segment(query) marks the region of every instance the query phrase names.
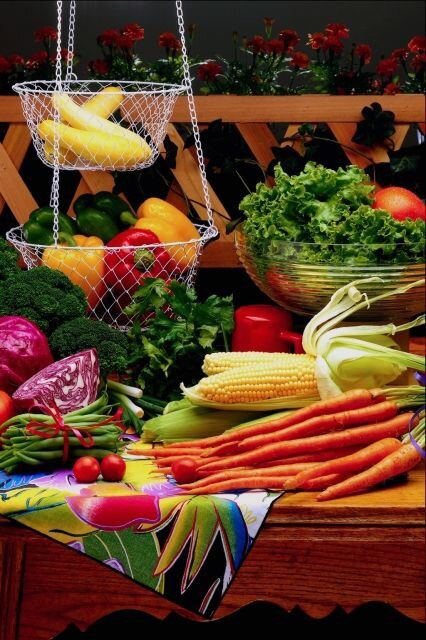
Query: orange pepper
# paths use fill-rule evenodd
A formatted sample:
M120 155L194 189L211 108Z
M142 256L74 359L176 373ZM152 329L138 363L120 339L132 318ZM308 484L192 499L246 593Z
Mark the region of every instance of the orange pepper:
M81 287L87 297L89 309L94 309L107 289L103 279L104 273L104 250L102 240L95 236L72 235L75 246L61 244L56 247L52 246L44 250L42 258L42 264L50 268L58 270L65 274L73 283Z

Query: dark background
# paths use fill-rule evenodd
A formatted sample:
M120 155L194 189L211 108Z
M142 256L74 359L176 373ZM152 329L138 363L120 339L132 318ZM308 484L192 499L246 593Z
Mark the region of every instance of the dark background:
M373 67L381 55L389 56L393 49L405 46L412 36L424 34L425 4L422 0L380 1L375 0L341 1L240 1L183 1L185 25L196 23L196 31L192 53L203 58L219 54L231 58L233 53L232 32L237 31L240 36L264 35L263 17L275 18L273 35L277 36L282 28L294 28L302 38L298 48L307 51L306 44L308 32L322 31L328 22L342 22L351 29L348 44L352 42L371 44L374 54ZM145 39L137 44L137 51L143 59L156 59L164 53L157 45L158 35L164 31L178 32L175 3L169 0L145 1L79 1L77 3L77 15L75 51L81 55L82 61L78 68L78 75L84 77L88 60L101 56L95 37L107 28L119 28L130 22L136 22L145 28ZM0 55L20 54L27 57L42 47L34 42L33 31L42 26L56 26L56 4L53 0L31 1L0 1ZM69 2L63 2L64 14L68 14Z

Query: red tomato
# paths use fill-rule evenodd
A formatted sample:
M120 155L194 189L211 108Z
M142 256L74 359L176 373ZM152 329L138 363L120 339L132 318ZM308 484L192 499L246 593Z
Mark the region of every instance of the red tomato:
M402 221L407 218L416 219L425 219L425 204L416 194L411 191L401 187L394 187L390 186L379 190L375 193L373 207L374 208L387 210L396 220Z
M122 480L124 476L126 469L126 464L122 457L116 454L108 454L102 459L100 467L101 467L101 472L104 480L111 482L118 482Z
M6 421L10 418L14 416L15 412L14 411L14 406L12 398L4 391L0 390L0 426Z
M97 459L92 456L82 456L76 460L73 466L73 472L76 479L78 483L90 483L95 482L100 474L101 470L100 464Z
M198 479L197 472L197 467L196 463L193 459L189 458L183 458L173 462L171 466L171 470L174 477L179 484L184 484L192 482Z

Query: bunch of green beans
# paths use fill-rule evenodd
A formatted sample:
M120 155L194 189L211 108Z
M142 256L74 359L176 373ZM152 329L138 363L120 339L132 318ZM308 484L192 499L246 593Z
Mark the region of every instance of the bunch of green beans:
M66 463L73 462L76 458L88 455L101 459L110 453L116 453L122 448L124 443L118 438L123 432L116 420L96 427L108 418L112 407L107 404L107 397L103 395L91 404L81 409L62 415L63 422L67 427L77 429L86 439L90 433L93 439L93 445L89 447L84 447L76 435L70 430L66 436L60 431L52 437L50 435L55 424L55 420L52 416L44 414L26 413L13 417L1 425L0 434L0 469L10 473L23 466L36 466L62 463L64 452L64 436L68 439L69 452ZM34 421L38 421L37 431L46 432L46 437L31 434L27 429L28 424Z

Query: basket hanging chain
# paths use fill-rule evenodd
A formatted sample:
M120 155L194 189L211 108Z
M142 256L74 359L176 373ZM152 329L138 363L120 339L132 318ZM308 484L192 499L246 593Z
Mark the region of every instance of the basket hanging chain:
M53 170L52 185L50 197L50 206L53 210L53 234L54 246L58 245L59 225L59 125L59 112L54 108L54 123L53 166ZM62 69L61 65L62 15L62 0L57 0L57 26L56 61L55 69L56 91L61 91L61 87Z
M69 81L70 80L77 79L76 75L73 71L74 45L75 30L76 8L76 4L75 0L70 0L69 17L69 25L67 55L66 69L66 73L65 80Z
M210 227L208 236L214 237L218 234L218 230L214 224L211 204L201 143L199 130L196 113L195 104L190 74L189 65L185 39L185 30L182 4L181 0L176 0L176 6L177 18L182 50L182 55L183 75L184 79L183 86L186 88L190 115L193 131L197 158L201 177L201 181L208 220Z
M60 180L59 157L59 134L58 127L60 120L58 111L54 108L54 119L55 125L54 134L53 157L53 171L52 186L50 198L50 205L53 210L53 235L54 245L57 246L59 233L59 200ZM62 0L57 0L57 36L56 59L55 69L56 91L62 91L62 50L61 46L62 38ZM68 53L66 65L66 73L65 82L70 80L76 75L72 73L72 67L74 44L75 24L76 6L75 0L70 0L70 6L68 44Z

